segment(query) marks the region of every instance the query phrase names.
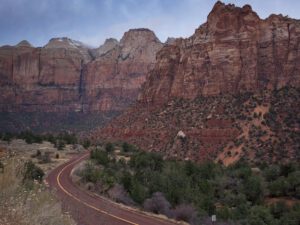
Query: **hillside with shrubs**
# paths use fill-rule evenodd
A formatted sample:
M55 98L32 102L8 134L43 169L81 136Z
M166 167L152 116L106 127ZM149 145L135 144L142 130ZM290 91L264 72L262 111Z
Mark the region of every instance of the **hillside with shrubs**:
M117 202L145 210L155 214L162 214L170 218L186 221L191 224L211 224L210 216L216 214L220 224L261 225L265 224L280 225L296 225L300 223L300 163L293 163L271 164L267 163L251 164L242 160L227 167L221 164L210 161L206 161L199 164L187 161L165 159L157 153L149 153L142 151L127 143L109 143L105 145L94 147L90 154L90 159L82 166L76 170L75 174L81 178L81 184L89 190L108 197Z
M95 143L105 140L110 141L125 141L136 145L150 152L160 152L169 158L186 159L201 162L208 160L214 160L227 165L242 159L252 163L259 162L275 163L279 160L286 162L299 162L300 156L300 101L300 89L293 87L286 87L272 91L266 90L254 93L248 92L236 94L226 94L205 97L201 96L192 100L174 99L156 108L149 105L138 104L116 119L104 129L100 129L92 132L91 137Z

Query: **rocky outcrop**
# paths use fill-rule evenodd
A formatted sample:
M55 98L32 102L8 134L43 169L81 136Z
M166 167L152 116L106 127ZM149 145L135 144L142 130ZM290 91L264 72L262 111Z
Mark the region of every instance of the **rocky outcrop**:
M16 45L18 47L33 47L27 40L23 40Z
M72 40L68 38L53 38L43 48L34 48L27 41L23 41L15 46L0 46L0 112L57 112L61 113L68 112L84 112L121 111L136 99L141 85L145 80L146 74L155 62L155 54L163 46L152 31L145 29L137 29L126 32L120 42L114 39L109 39L100 47L93 51L80 42Z
M147 29L133 29L125 33L119 43L112 39L108 39L98 50L99 57L87 64L86 67L84 82L85 86L84 99L84 105L87 105L88 110L97 111L122 110L135 101L142 85L145 81L147 72L152 69L155 62L155 56L157 51L161 49L162 45L153 32Z
M113 38L108 38L110 39L106 39L103 45L101 45L97 50L96 48L94 52L95 56L96 57L100 57L104 55L115 48L117 48L119 44L118 40L117 40Z
M165 43L165 45L172 45L176 43L176 38L170 37L168 37Z
M158 53L155 67L144 86L143 91L139 99L143 102L163 103L173 98L193 99L199 96L210 96L225 93L235 93L279 88L288 85L300 85L300 73L299 52L300 22L280 15L272 15L264 20L260 19L250 6L246 5L242 8L217 2L208 16L207 22L200 26L190 38L184 39L178 39L171 45L167 45Z
M135 144L149 151L160 151L171 157L187 158L202 161L206 159L224 159L224 155L235 157L226 162L232 162L242 157L248 157L252 160L259 155L263 155L270 161L280 158L280 149L286 149L295 160L297 153L297 140L281 139L284 135L276 130L269 132L272 128L267 123L262 115L258 116L256 106L260 109L267 109L263 112L275 116L273 111L268 112L269 108L276 107L280 100L275 92L283 87L290 87L291 89L280 91L289 103L299 98L299 90L291 87L300 87L300 56L299 52L300 28L300 21L274 14L262 21L248 4L242 8L217 2L208 16L207 22L200 26L190 38L185 39L179 38L164 46L157 54L157 59L154 67L143 86L138 103L103 129L94 132L90 135L96 140L101 139L125 140ZM281 147L276 150L262 153L263 149L272 149L275 143L281 143ZM286 112L276 118L285 118L287 111L291 111L292 107L287 102ZM289 121L294 121L298 111L291 114ZM260 138L253 136L251 129L260 134ZM295 138L298 134L292 128L290 134ZM277 128L281 126L282 121L272 125ZM298 128L300 123L290 122ZM217 157L220 152L225 154ZM267 139L268 147L264 144ZM180 130L184 133L184 138L181 134Z
M83 62L86 63L92 60L91 51L90 53L91 49L89 47L82 43L78 41L76 41L66 37L62 37L64 38L52 38L44 47L44 49L53 49L54 51L58 49L64 49L67 51L75 51L80 53L83 59Z

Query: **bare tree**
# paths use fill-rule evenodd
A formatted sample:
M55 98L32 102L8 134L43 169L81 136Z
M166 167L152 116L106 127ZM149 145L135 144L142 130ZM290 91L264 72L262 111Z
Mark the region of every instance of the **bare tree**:
M185 204L181 204L177 206L176 207L173 211L173 217L177 220L185 221L191 224L198 224L197 212L195 208L191 205Z
M171 205L165 197L163 193L159 192L154 192L151 198L146 199L143 205L144 209L151 212L158 214L163 214L167 216L170 216L170 209Z
M122 185L117 184L113 186L108 192L109 197L117 202L124 203L122 204L129 205L133 205L134 203L132 199L131 199L126 191Z

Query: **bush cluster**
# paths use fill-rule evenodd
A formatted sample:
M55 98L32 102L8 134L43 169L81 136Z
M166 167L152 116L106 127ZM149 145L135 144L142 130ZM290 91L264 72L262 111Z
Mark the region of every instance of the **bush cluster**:
M117 160L112 152L104 148L91 151L91 161L86 168L84 174L85 180L101 186L101 193L107 194L117 201L127 204L134 203L153 213L160 213L179 220L184 220L192 224L200 224L202 219L214 214L221 220L244 224L294 224L282 222L289 216L293 217L292 221L299 223L300 219L297 215L300 207L296 205L289 209L284 203L265 204L266 198L281 197L291 197L300 199L299 193L300 187L300 165L296 164L276 165L262 165L254 171L248 163L241 161L227 168L213 162L204 162L198 165L190 161L163 160L162 155L137 151L132 152L129 162ZM124 143L120 146L124 149Z
M77 144L78 142L76 135L72 133L64 132L56 135L50 134L36 134L32 132L28 131L27 131L15 134L7 132L8 133L0 133L0 138L1 140L10 142L13 138L25 140L27 144L37 143L41 143L44 141L48 141L52 143L58 150L62 150L64 149L66 144ZM88 142L88 146L91 145L89 141L85 140L83 143L86 146Z
M23 182L32 181L36 180L37 181L41 182L42 181L45 174L44 173L42 169L34 164L32 161L28 161L24 164L23 175Z

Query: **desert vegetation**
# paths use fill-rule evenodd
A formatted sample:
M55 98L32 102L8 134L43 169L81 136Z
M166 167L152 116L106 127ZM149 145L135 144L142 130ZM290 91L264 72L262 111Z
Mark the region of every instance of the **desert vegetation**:
M244 92L236 94L224 94L216 96L200 96L192 100L174 98L159 107L148 107L146 111L144 106L139 105L129 110L112 122L115 133L108 135L109 130L99 132L96 137L100 142L104 139L125 140L150 151L162 151L166 156L181 159L190 159L199 162L218 159L227 165L240 159L255 163L263 162L275 163L279 160L286 162L299 162L299 156L300 130L299 111L300 107L299 103L300 93L300 88L290 86L275 90L264 90L257 92ZM178 138L179 131L185 133L185 138Z
M187 221L192 224L209 224L208 220L209 216L216 214L219 221L230 224L258 225L263 224L280 224L295 225L300 223L300 163L291 163L279 165L262 163L263 164L251 165L245 161L240 161L228 167L209 161L197 164L190 161L166 160L160 155L155 153L146 153L127 143L108 144L96 147L92 151L90 157L84 168L78 171L82 182L88 184L89 189L105 195L118 202L128 205L132 205L157 214L163 214L171 218Z
M65 146L68 145L73 145L82 144L87 149L90 145L90 141L86 139L78 140L77 136L73 133L68 132L64 132L56 134L46 133L48 134L42 134L34 133L30 131L26 131L18 133L14 133L6 132L0 133L0 140L5 141L9 143L14 139L20 139L24 140L27 144L39 143L39 144L43 142L48 142L52 143L57 150L64 150Z
M39 111L33 112L28 112L22 111L20 112L0 112L0 132L4 132L9 131L14 133L22 131L26 131L28 128L33 131L41 133L46 132L50 132L54 133L68 131L77 132L88 131L92 128L98 127L104 125L112 119L121 113L117 111L88 113L74 112L55 113L51 112L43 112Z
M60 204L53 194L46 188L42 181L44 174L43 170L31 161L27 161L21 160L17 157L13 157L8 159L2 159L2 164L4 169L0 176L0 225L39 225L43 224L54 225L59 225L63 224L68 225L76 224L71 218L63 213Z

